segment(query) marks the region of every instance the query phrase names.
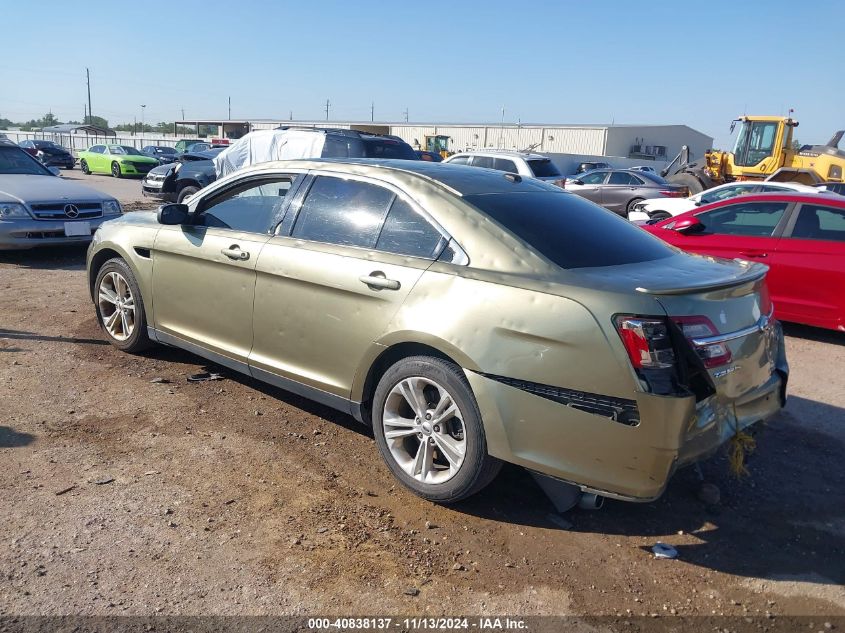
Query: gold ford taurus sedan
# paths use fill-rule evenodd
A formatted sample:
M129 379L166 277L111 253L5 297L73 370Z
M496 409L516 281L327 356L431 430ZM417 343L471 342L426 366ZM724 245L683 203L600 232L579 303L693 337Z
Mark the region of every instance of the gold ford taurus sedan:
M135 211L101 226L87 255L90 288L99 321L113 345L133 353L154 342L183 348L214 362L351 414L372 427L380 453L395 476L415 493L437 502L453 502L475 493L492 480L504 460L595 494L637 502L659 497L676 467L704 458L738 432L773 415L784 405L787 371L781 327L772 318L763 265L701 257L683 253L602 208L551 185L512 174L460 166L408 161L327 160L264 163L220 179L182 204L161 206L157 214Z

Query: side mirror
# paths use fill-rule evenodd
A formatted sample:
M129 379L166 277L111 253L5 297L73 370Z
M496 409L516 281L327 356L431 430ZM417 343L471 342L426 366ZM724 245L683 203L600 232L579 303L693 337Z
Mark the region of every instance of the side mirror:
M188 223L189 213L189 207L184 204L171 203L160 206L157 213L157 220L160 224L167 225L182 225Z
M59 176L61 172L59 168L54 166L51 166L47 168L50 173L55 176Z
M573 184L580 185L584 185L584 183L582 180L578 179L573 179L568 181L572 183Z
M694 234L703 231L705 227L698 218L693 216L693 217L682 218L674 223L673 230L683 234Z

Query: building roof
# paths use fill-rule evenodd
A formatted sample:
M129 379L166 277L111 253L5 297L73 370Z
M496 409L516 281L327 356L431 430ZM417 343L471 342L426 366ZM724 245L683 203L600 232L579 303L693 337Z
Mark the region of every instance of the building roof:
M114 130L93 125L81 124L61 124L42 128L42 132L58 133L62 133L66 134L79 132L83 132L87 134L98 136L117 136Z

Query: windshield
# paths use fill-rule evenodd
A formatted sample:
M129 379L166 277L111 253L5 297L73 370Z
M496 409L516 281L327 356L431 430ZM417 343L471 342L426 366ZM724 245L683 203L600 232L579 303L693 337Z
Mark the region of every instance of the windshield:
M550 159L529 159L527 162L531 170L535 177L550 177L561 176L561 173Z
M142 156L143 154L135 148L127 146L109 145L109 153L115 155L133 155Z
M373 139L364 139L364 157L373 158L418 160L417 155L409 145L403 142L389 140Z
M33 146L38 149L50 148L53 149L60 149L60 147L54 143L50 141L34 141Z
M17 147L0 146L0 174L50 175L50 173L28 154Z
M674 251L660 240L618 216L574 194L543 191L527 193L480 194L465 196L465 200L484 213L549 260L564 269L610 266L662 259L673 255Z
M175 154L176 152L175 148L169 147L157 147L153 149L155 153L164 154Z

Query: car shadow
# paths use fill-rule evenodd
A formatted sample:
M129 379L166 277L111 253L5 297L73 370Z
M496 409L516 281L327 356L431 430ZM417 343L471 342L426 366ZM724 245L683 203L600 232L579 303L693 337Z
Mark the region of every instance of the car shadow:
M680 560L705 568L748 577L799 576L820 577L845 584L845 471L840 467L845 460L845 443L832 422L845 423L845 409L792 396L787 409L762 428L756 438L757 448L747 461L748 475L738 478L731 473L726 451L701 464L705 481L719 486L722 501L709 507L697 499L701 481L694 467L682 469L674 475L664 495L655 502L640 504L608 500L600 511L571 510L562 516L573 525L569 531L642 538L642 548L650 553L655 542L664 541L676 547ZM497 521L561 530L553 506L525 470L506 465L498 479L482 493L452 508L456 511ZM825 433L813 428L812 420L831 425Z
M0 328L0 340L6 339L9 340L23 340L44 341L68 343L79 344L87 344L107 346L108 342L100 339L80 338L56 336L48 336L25 331L9 330ZM26 351L19 349L0 348L0 351Z
M37 438L33 435L28 433L16 431L10 427L2 425L0 425L0 449L5 448L16 448L26 446L32 443Z
M839 345L845 345L845 332L820 328L801 324L783 322L782 324L785 335L824 343Z
M7 264L23 268L46 270L85 270L86 260L87 244L80 244L55 247L39 247L26 250L0 251L0 265Z

